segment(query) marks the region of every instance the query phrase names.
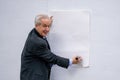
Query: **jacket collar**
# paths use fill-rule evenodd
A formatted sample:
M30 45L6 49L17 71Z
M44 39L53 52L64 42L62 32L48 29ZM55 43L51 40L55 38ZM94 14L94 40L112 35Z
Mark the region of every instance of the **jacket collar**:
M42 38L44 38L44 37L40 35L36 29L34 28L33 30L37 35L38 36Z

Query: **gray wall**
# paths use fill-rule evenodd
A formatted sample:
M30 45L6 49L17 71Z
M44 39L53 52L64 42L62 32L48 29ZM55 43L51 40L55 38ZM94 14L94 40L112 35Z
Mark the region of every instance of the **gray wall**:
M120 57L119 59L120 53L120 14L120 1L118 0L0 0L0 80L19 80L20 66L20 58L23 47L28 33L34 26L34 18L37 14L42 13L48 13L49 10L54 9L66 10L85 9L91 9L91 21L90 34L91 38L90 57L90 68L83 68L80 75L81 77L77 80L120 80L120 75L119 77L120 71ZM69 77L68 80L70 80Z

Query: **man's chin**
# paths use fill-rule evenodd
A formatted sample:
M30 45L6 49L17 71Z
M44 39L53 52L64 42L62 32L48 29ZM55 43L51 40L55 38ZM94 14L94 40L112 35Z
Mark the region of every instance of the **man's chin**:
M48 35L46 34L41 35L44 37L45 37Z

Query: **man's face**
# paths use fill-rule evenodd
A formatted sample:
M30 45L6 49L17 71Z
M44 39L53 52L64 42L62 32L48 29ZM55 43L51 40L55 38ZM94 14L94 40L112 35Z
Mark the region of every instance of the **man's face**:
M38 25L36 26L38 31L41 36L45 37L48 33L50 31L51 21L52 23L51 19L41 19L41 25Z

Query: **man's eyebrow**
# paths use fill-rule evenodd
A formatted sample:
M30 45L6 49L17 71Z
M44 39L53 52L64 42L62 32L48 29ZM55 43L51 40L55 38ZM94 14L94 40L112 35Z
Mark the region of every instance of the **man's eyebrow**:
M43 24L43 26L49 26L51 25Z

